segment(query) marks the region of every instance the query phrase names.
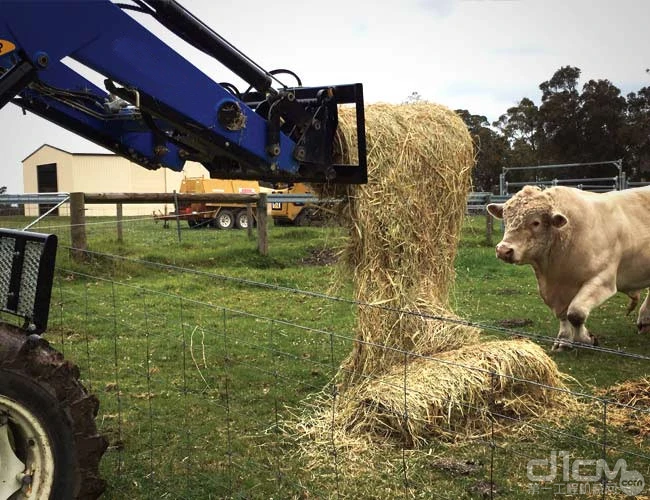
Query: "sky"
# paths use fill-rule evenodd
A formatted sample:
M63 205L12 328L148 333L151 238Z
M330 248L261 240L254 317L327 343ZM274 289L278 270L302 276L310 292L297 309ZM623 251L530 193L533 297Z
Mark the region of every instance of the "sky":
M650 67L650 0L413 0L274 0L249 0L245 2L204 0L179 0L182 5L265 69L286 68L298 74L306 87L362 82L366 103L384 102L401 103L416 91L425 100L486 116L492 122L526 96L539 104L541 94L538 84L549 79L560 66L572 65L582 69L581 85L591 79L608 79L625 94L650 85L650 75L645 70ZM102 148L33 115L24 116L16 106L9 104L0 110L0 149L3 153L0 186L6 186L11 193L23 193L21 161L44 143L72 152L107 152ZM216 81L229 81L241 88L247 87L220 64L178 39L156 23L138 16L138 20ZM98 84L104 77L87 73L90 80Z

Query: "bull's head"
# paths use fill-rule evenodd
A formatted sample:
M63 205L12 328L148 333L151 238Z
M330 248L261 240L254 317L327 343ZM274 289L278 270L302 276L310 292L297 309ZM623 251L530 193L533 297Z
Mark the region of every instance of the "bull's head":
M502 204L490 203L487 207L489 214L504 221L505 228L503 240L496 245L496 256L506 262L516 264L527 264L534 263L545 253L557 232L563 231L568 222L567 218L554 207L553 201L546 191L542 191L539 187L526 186L508 201Z

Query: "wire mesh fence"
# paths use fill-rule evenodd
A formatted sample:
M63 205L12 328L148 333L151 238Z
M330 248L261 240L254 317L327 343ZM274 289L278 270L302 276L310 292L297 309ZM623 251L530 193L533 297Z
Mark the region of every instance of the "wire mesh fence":
M491 371L467 362L402 350L393 353L402 361L390 379L359 372L361 383L377 385L380 392L399 394L399 401L390 407L373 408L378 416L366 434L346 435L359 421L341 426L338 417L356 395L337 384L346 358L361 341L355 337L355 318L361 309L391 310L386 305L361 304L344 295L307 291L281 271L272 281L260 282L246 260L237 278L203 268L193 261L192 247L215 244L215 231L185 229L181 251L168 256L166 244L178 245L177 236L145 214L124 219L124 244L117 245L114 217L88 217L87 230L91 244L82 265L73 256L66 217L45 218L36 230L59 234L60 245L47 339L80 367L85 385L102 401L96 424L111 443L101 465L109 486L105 498L551 498L562 495L577 498L618 498L649 493L644 481L650 477L650 396L643 392L596 393L571 380L564 389L497 369ZM410 401L428 396L414 380L414 369L421 362L447 375L484 379L486 399L462 398L457 406L446 400L449 419L420 415ZM650 358L643 349L636 352L596 346L576 346L576 362L592 362L596 379L598 366L617 361L621 367L619 382L649 374ZM513 384L524 407L527 394L540 390L563 393L577 402L573 412L531 416L500 399L499 385ZM526 338L548 348L554 339L545 335L453 318L432 317L428 319L478 326L489 339ZM425 428L427 439L414 442L408 429ZM373 405L371 398L352 402L360 412ZM20 227L24 220L13 218L2 225ZM479 428L470 427L476 418L486 424ZM374 344L366 347L381 350L389 347ZM222 257L214 247L216 263ZM300 232L286 238L300 238Z

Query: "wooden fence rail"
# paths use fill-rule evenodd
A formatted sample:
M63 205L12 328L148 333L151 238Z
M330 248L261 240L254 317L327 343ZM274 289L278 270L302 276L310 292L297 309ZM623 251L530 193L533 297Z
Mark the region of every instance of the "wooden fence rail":
M252 220L252 205L257 204L257 220L258 252L262 255L268 255L268 220L266 207L269 199L266 194L194 193L86 193L76 192L70 194L71 236L73 249L72 254L75 259L85 259L87 244L85 222L85 204L115 204L117 208L117 227L118 241L122 242L123 238L122 225L122 204L168 203L173 204L180 202L192 203L197 202L228 203L246 204L249 215L249 220ZM509 197L480 192L473 192L468 196L467 205L468 212L485 214L486 220L486 242L491 245L493 233L493 217L487 213L485 207L489 202L504 202ZM252 223L248 230L252 236Z
M253 194L208 193L83 193L86 203L91 204L114 204L121 203L125 204L168 203L175 203L176 200L190 203L199 202L232 203L256 203L261 195Z
M258 252L262 255L268 255L268 225L266 208L268 200L266 194L193 193L88 193L76 192L70 194L71 234L72 256L77 260L82 260L86 258L87 243L85 221L85 204L116 204L118 217L117 223L118 241L122 242L122 204L172 203L185 202L241 203L251 207L253 203L257 203ZM252 224L249 224L249 235L251 230ZM252 210L248 207L249 211L252 215Z

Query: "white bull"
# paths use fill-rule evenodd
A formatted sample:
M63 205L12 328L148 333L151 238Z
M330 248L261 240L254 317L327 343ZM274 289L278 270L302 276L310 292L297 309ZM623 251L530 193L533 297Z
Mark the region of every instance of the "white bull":
M491 204L486 208L491 215L504 220L505 232L502 240L496 247L497 258L512 264L530 264L534 269L541 297L560 321L560 328L553 349L558 351L573 342L598 344L584 325L591 311L617 292L624 292L631 297L630 312L639 298L639 291L650 286L650 187L598 194L567 187L553 187L545 190L527 185L504 204ZM650 294L640 308L637 325L640 333L650 328Z

